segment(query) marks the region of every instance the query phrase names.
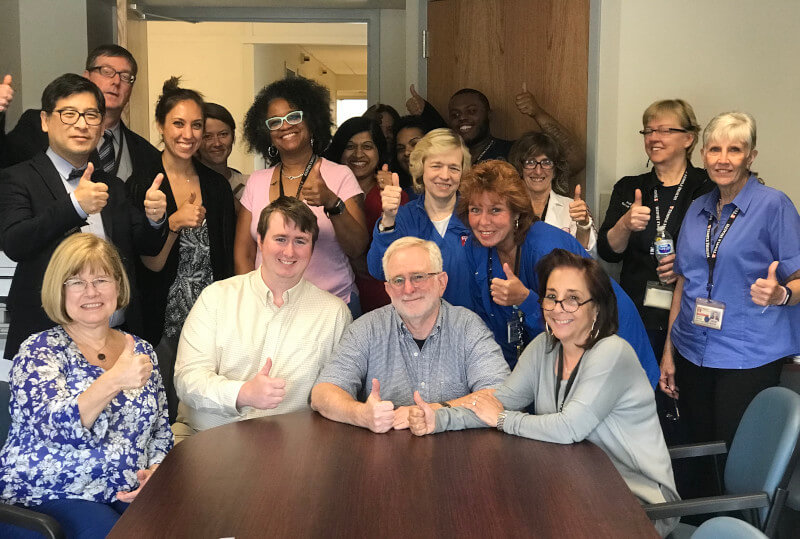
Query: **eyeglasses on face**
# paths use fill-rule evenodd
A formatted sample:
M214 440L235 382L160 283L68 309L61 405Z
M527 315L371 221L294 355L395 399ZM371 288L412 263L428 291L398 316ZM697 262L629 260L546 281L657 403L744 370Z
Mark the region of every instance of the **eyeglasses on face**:
M533 170L538 166L545 170L550 170L554 168L554 162L549 159L544 159L540 161L533 159L527 159L523 161L523 166L525 169L529 169Z
M76 278L67 279L63 284L69 292L80 293L85 292L90 284L96 291L100 292L109 290L114 283L114 280L109 277L99 277L89 281Z
M88 126L97 126L101 124L103 120L103 114L99 111L95 109L90 109L82 113L81 113L74 109L69 108L52 111L59 115L61 122L67 125L75 125L82 116Z
M649 128L645 128L639 131L640 135L647 136L656 133L660 135L665 136L676 133L687 133L689 130L681 128L665 127L660 127L656 129Z
M284 116L277 116L269 118L265 122L267 127L271 132L282 127L284 121L290 125L296 125L302 122L303 118L303 111L299 110L297 111L293 111Z
M561 304L563 310L568 313L574 313L582 306L594 300L591 298L581 302L575 297L569 297L562 300L557 300L553 295L547 295L540 299L541 308L547 311L553 311L557 304Z
M387 281L394 289L402 289L407 281L410 282L413 287L416 288L422 285L432 277L442 272L429 272L427 273L413 273L407 277L401 276L395 276Z
M131 85L135 82L136 76L129 72L125 71L118 71L110 66L105 65L101 66L95 66L88 69L88 71L97 71L104 77L109 79L113 78L117 75L119 75L121 81Z

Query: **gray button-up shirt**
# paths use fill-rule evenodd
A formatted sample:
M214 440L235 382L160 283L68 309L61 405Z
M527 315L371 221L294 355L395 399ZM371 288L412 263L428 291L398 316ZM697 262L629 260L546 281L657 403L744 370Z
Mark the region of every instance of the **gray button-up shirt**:
M380 381L380 399L391 401L397 406L413 405L413 391L418 390L423 399L429 402L437 402L454 399L479 389L497 387L511 373L490 330L476 314L462 307L456 307L442 300L436 323L421 350L392 305L385 306L362 316L347 328L331 359L325 365L315 383L331 383L341 388L363 403L371 390L373 377Z

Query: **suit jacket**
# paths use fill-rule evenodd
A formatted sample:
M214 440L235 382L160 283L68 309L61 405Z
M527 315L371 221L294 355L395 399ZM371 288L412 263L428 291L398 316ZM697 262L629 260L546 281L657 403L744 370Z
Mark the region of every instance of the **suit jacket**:
M14 129L5 134L2 128L5 114L0 112L0 168L12 166L32 158L41 151L46 151L49 144L47 134L42 131L41 127L40 110L28 109L23 113ZM141 176L144 172L160 166L160 152L146 140L129 129L124 123L120 122L121 130L125 138L125 145L130 155L133 170L131 176ZM98 169L99 156L95 150L90 158ZM121 180L127 181L128 177Z
M79 231L87 223L76 211L55 167L45 153L41 152L32 159L0 171L0 247L17 265L12 281L7 304L11 320L4 356L11 359L17 352L21 342L33 333L45 330L55 325L46 315L41 305L41 286L46 268L55 249L64 238ZM135 263L140 254L156 255L166 240L167 227L153 228L148 221L143 210L134 206L127 197L126 189L121 180L101 171L95 171L93 181L107 183L109 190L108 204L100 213L107 238L115 245L119 252L131 283L131 302L126 311L126 328L135 334L140 333L143 326L141 302L136 284Z

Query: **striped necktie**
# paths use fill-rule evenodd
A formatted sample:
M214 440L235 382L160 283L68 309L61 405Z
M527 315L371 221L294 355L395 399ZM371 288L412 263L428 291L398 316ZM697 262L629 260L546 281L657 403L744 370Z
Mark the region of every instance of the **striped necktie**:
M103 136L104 140L99 151L99 159L102 170L108 173L112 173L115 165L115 158L113 140L114 142L114 135L110 130L106 130Z
M72 169L69 174L67 180L68 182L72 182L80 179L84 173L85 172L85 168L81 169Z

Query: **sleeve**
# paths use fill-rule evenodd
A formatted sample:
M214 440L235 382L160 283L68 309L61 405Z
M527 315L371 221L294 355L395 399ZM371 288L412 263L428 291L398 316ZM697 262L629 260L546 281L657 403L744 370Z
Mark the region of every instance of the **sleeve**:
M11 395L10 410L14 423L19 423L33 431L36 437L51 444L66 445L79 449L97 448L101 446L109 428L110 412L107 406L98 416L91 428L85 428L81 422L78 399L82 392L70 387L67 382L69 367L66 348L51 344L51 332L47 331L29 337L22 345L19 352L13 361L11 376Z
M322 383L330 383L349 393L356 401L365 384L368 369L369 343L371 339L367 338L372 332L365 332L362 324L351 324L344 332L339 343L329 361L325 364L314 385Z
M429 102L425 101L425 105L420 116L425 124L428 131L439 128L448 127L446 121L439 113Z
M600 257L605 261L613 263L622 261L625 253L617 253L612 250L608 242L607 234L610 229L614 227L619 220L629 209L624 203L627 202L627 198L623 192L624 189L623 180L617 182L613 188L608 208L605 215L605 218L597 236L597 251Z
M618 336L628 342L633 349L653 388L657 385L660 377L660 369L659 365L640 315L634 303L621 287L612 278L611 280L614 291L617 298L618 312Z
M167 216L166 212L161 222L154 226L150 220L145 215L143 203L137 204L125 195L125 189L120 180L114 178L112 182L113 186L113 195L118 201L119 210L128 212L131 231L131 235L137 254L155 256L160 252L167 238L168 227L164 226Z
M777 273L780 282L785 283L788 277L800 269L800 215L792 202L784 193L780 193L778 216L778 225L771 227L774 233L770 234L772 251L776 255L774 259L780 262Z
M256 190L260 187L262 183L261 179L263 174L267 174L267 178L271 175L267 172L272 169L268 169L265 171L258 171L251 174L242 191L240 201L243 207L252 213L254 205L254 199Z
M375 223L371 243L367 255L367 262L370 275L374 278L380 281L386 280L383 270L382 262L383 256L392 242L400 238L411 235L416 235L409 231L410 214L408 210L408 206L401 206L399 209L395 219L395 226L394 230L383 232L379 231L378 226L380 219Z
M234 418L242 415L235 405L240 390L245 381L231 380L218 373L218 348L215 341L217 316L216 298L213 285L204 290L192 308L185 322L181 334L177 354L174 379L177 396L188 406L200 412L212 413Z
M151 345L145 341L137 337L137 353L143 353L149 356L153 365L153 379L156 390L155 400L156 404L155 416L151 426L150 433L146 449L146 455L147 467L161 463L173 445L173 435L169 423L166 394L161 374L159 370L156 354Z
M511 372L499 346L490 330L476 314L468 312L463 331L466 341L466 371L468 384L472 392L482 389L498 387L508 376Z

